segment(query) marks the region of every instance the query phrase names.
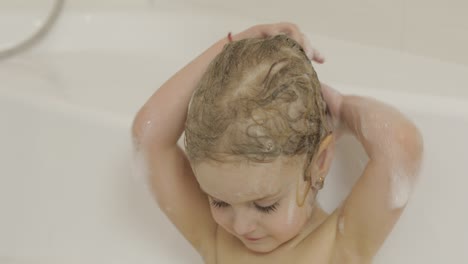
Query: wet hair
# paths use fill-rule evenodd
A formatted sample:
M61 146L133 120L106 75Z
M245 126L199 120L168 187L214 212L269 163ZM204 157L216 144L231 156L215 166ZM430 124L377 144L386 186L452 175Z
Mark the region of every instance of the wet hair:
M224 162L235 161L272 162L281 155L291 157L307 155L309 164L322 139L332 131L328 121L326 106L321 93L320 83L310 61L302 48L297 42L285 35L280 35L261 39L255 38L245 39L228 43L209 65L197 86L190 101L185 126L185 138L184 142L186 153L191 163L206 161Z

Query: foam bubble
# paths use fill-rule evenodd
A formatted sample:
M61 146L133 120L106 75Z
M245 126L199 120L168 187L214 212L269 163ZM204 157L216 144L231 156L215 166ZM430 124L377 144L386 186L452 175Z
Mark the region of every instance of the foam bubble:
M391 176L391 192L390 207L393 209L398 209L404 207L408 203L412 189L412 184L410 180L410 175L409 175L400 169L395 169Z
M138 151L134 150L133 155L132 170L132 174L133 178L137 180L138 182L143 183L147 188L149 185L149 170L143 151Z
M345 224L344 221L344 217L342 216L340 216L338 223L338 229L340 234L344 235L344 228Z

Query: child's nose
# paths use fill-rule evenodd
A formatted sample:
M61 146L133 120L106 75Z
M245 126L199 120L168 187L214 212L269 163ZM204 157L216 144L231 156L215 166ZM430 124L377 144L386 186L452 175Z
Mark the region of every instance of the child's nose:
M234 219L233 225L233 229L236 233L237 235L242 236L243 236L250 233L254 231L256 227L256 221L255 217L251 214L244 212L241 212L237 213Z

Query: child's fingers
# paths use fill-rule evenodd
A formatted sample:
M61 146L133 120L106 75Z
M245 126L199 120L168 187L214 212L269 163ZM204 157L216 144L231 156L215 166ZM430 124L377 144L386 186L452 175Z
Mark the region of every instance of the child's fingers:
M325 60L324 56L315 48L312 45L310 39L307 35L303 34L302 33L303 36L304 50L309 58L311 60L315 61L319 63L323 63Z
M299 29L298 26L292 23L286 22L279 22L281 23L271 24L264 24L258 25L255 27L260 33L259 35L262 37L267 37L274 36L280 34L284 34L288 36L296 41L301 44L303 43L303 39L302 34Z
M302 33L297 25L292 23L285 22L277 24L281 27L280 31L285 33L296 41L303 47L304 51L309 59L315 61L319 63L324 63L325 59L323 55L316 49L312 46L310 39L303 33Z
M317 49L313 48L312 49L312 54L311 59L319 63L323 63L325 62L325 58Z
M304 51L309 59L312 60L313 60L314 54L315 53L314 49L311 44L310 40L306 35L302 33L303 45L302 43Z
M280 32L287 34L290 37L302 45L304 45L304 40L303 35L300 31L297 25L294 25L296 24L285 22L283 22L279 24L280 30Z
M245 37L259 37L264 38L281 34L285 34L300 44L309 59L319 63L324 63L325 59L323 55L311 45L309 38L301 32L299 28L296 24L288 22L282 22L274 24L261 24L254 26L243 32L242 31L239 35L240 40Z

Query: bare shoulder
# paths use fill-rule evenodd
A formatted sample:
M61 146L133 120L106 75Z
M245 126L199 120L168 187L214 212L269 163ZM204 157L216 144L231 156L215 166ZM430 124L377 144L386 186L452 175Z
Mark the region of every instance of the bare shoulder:
M297 261L297 263L306 263L347 264L364 264L371 263L371 258L368 256L361 255L352 244L348 244L347 240L341 239L344 234L344 224L342 216L342 207L339 207L325 218L322 223L305 237L298 246L296 255L301 257Z

